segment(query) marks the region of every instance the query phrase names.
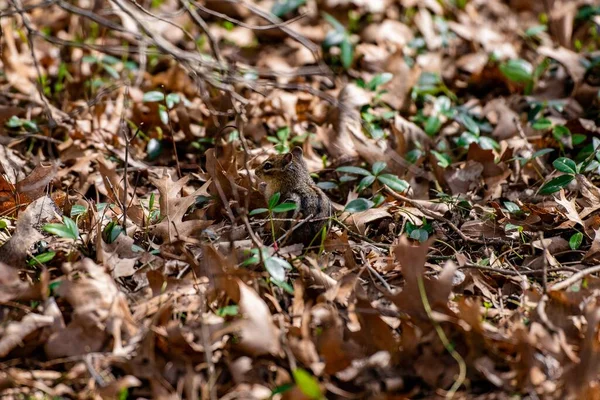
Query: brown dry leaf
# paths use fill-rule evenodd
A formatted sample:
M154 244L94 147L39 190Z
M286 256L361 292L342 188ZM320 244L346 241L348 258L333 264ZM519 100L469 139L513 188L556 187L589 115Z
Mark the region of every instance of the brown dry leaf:
M118 288L110 275L105 272L104 268L97 265L90 259L84 259L72 268L79 273L79 279L73 280L62 280L57 290L60 296L64 298L73 308L73 313L71 321L64 329L54 332L47 341L45 347L46 354L50 358L66 357L80 355L105 349L109 338L113 339L113 352L120 352L122 348L122 333L134 334L137 329L134 324L125 296Z
M19 276L19 269L11 267L1 262L0 263L0 302L17 301L26 301L45 300L48 294L47 289L49 281L49 273L44 269L41 275L39 281L31 285L26 282L21 280ZM0 257L2 252L0 248Z
M141 257L144 252L137 252L133 250L134 239L121 233L111 244L104 242L101 234L97 234L97 259L98 263L109 266L112 277L116 279L133 275L136 271L135 267L136 263Z
M52 222L60 221L60 211L52 199L46 196L36 200L29 205L24 212L20 214L15 231L11 238L0 247L0 260L14 267L19 267L25 264L26 259L31 252L31 248L37 241L41 240L45 237L41 232L41 228L46 224Z
M118 205L123 205L125 200L127 200L127 217L133 221L138 226L144 226L144 213L143 209L140 205L138 200L133 191L134 186L128 181L127 188L127 197L125 194L123 182L123 178L117 174L115 164L103 158L98 158L98 168L102 179L104 183L104 194L110 198Z
M236 330L240 337L239 342L236 346L241 350L255 357L261 355L266 354L279 355L281 351L279 339L279 330L273 322L269 308L263 299L250 287L238 280L237 282L239 290L237 303L238 303L243 319L234 322L230 328ZM230 295L235 299L232 292Z
M185 215L202 190L200 189L185 197L181 197L181 193L184 187L189 180L190 175L175 181L168 173L159 179L149 179L156 186L160 194L159 202L162 221L150 227L150 233L157 235L164 241L171 243L177 240L184 240L191 237L212 224L212 221L193 219L184 221Z
M385 206L381 207L373 208L363 211L354 213L348 216L348 218L344 218L344 213L340 216L347 226L351 228L357 232L363 234L365 233L366 225L367 224L374 221L386 218L392 218L391 214L387 211L390 206Z
M583 228L585 226L576 208L575 201L573 200L567 200L564 189L561 189L559 194L560 198L555 197L555 201L564 208L566 212L566 216L569 220L575 224L580 224Z
M453 313L448 307L449 296L452 290L452 280L456 266L448 263L438 279L426 279L424 267L428 250L434 241L432 238L422 244L414 245L403 234L393 249L395 259L405 278L405 286L400 293L387 296L400 310L407 313L413 318L415 323L419 323L430 320L424 308L419 281L422 281L428 301L437 318L442 314L453 315Z
M264 300L250 287L234 276L232 272L234 269L231 262L227 259L212 246L203 246L203 257L199 274L203 276L208 276L215 289L225 291L232 301L238 304L242 318L234 322L222 332L224 334L228 332L235 332L239 337L239 342L236 346L242 351L254 356L267 354L278 355L281 351L279 340L279 330L275 325L268 306Z
M552 58L561 63L571 76L574 82L578 85L582 82L585 74L585 69L581 63L580 59L580 55L566 48L562 47L555 48L555 49L544 46L537 48L537 52L541 55Z
M54 317L33 313L29 313L20 321L15 321L10 323L5 327L0 329L0 358L6 357L11 351L19 346L23 345L27 337L37 331L45 327L51 326L54 322Z

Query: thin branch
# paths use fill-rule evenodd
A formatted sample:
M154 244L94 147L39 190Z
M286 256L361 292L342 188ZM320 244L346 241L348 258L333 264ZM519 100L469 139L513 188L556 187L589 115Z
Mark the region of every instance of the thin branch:
M568 288L573 284L582 279L588 275L598 272L600 272L600 264L595 266L591 267L579 271L570 277L560 282L553 285L548 289L551 291L556 291Z

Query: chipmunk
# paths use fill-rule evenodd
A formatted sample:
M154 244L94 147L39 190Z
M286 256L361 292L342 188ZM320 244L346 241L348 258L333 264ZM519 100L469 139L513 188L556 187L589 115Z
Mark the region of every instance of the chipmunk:
M318 235L323 227L329 224L329 220L332 215L332 207L331 202L327 196L312 180L303 157L303 150L299 147L295 147L291 152L284 154L271 156L256 170L256 174L263 182L261 189L267 200L276 193L280 192L280 202L292 202L297 205L296 209L282 218L289 218L295 220L291 222L282 222L278 221L274 224L275 236L280 238L288 229L294 229L283 242L292 243L302 243L306 245L312 243L321 243Z

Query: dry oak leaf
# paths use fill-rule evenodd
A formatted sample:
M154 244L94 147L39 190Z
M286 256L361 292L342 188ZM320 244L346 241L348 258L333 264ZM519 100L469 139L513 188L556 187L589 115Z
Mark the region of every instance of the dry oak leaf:
M159 203L162 220L157 224L150 226L150 233L158 236L169 243L190 237L211 225L212 221L194 219L185 221L183 220L189 208L195 201L197 196L200 195L203 189L199 189L188 196L180 197L180 193L185 185L189 180L189 176L186 176L176 181L168 174L158 179L149 178L152 184L156 186L160 194Z
M405 284L403 289L399 294L388 295L389 299L402 311L410 315L415 323L426 321L429 323L429 318L423 305L423 299L419 288L421 279L427 298L432 310L434 319L445 319L444 315L455 315L448 307L448 302L452 287L452 279L457 267L452 263L447 263L437 279L431 279L425 278L425 263L428 250L435 239L431 237L427 242L414 246L404 234L393 249L395 259L405 278Z
M74 265L73 270L77 272L78 279L68 280L63 280L57 289L58 294L68 302L73 308L72 318L70 323L63 329L52 334L46 343L45 350L49 358L67 357L85 354L91 352L102 351L111 337L114 341L113 348L114 353L121 350L121 336L122 330L132 336L136 330L133 319L130 313L125 296L116 285L112 277L107 273L103 267L96 265L91 259L85 259Z
M560 198L555 197L555 201L564 208L566 212L566 216L571 222L580 224L583 228L585 226L576 208L575 201L573 200L568 200L565 195L565 190L561 189L559 194Z
M54 161L47 165L40 164L27 176L14 184L9 181L0 175L0 215L7 215L12 214L16 211L26 206L43 195L46 187L52 181L58 170L58 162Z

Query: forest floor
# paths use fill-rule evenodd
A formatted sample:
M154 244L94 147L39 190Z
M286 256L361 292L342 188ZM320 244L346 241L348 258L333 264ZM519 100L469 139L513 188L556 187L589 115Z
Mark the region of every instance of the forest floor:
M0 398L372 399L433 398L600 399L600 188L600 5L594 0L277 0L136 0L0 0ZM333 202L332 225L307 246L287 242L271 229L291 214L277 194L266 199L254 170L270 156L289 152L300 145L313 180Z

